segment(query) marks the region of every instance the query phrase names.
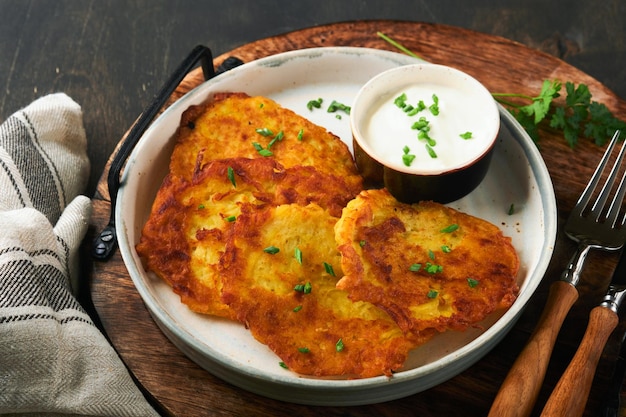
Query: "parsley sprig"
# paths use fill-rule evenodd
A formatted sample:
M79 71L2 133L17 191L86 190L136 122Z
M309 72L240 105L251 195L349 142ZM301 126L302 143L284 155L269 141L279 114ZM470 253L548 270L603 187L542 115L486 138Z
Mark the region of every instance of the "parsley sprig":
M539 141L538 126L545 120L551 127L562 131L565 139L570 147L575 147L580 137L592 139L598 145L604 145L616 130L626 130L626 123L615 117L604 104L592 100L592 95L587 85L581 83L577 86L569 81L565 83L565 100L559 104L555 100L561 96L562 84L559 80L544 80L540 93L534 97L510 93L493 93L494 98L506 107L524 128L535 142ZM508 98L520 98L531 103L523 104L509 101Z
M569 81L565 83L565 100L556 100L560 97L563 85L560 80L543 80L542 89L537 96L514 93L492 93L493 97L501 104L508 109L536 143L539 141L539 126L546 123L552 128L562 131L565 139L570 147L575 147L580 137L591 139L599 146L604 145L616 130L626 131L626 122L615 117L612 113L604 104L594 101L587 85L583 83L577 85ZM420 59L420 57L396 41L380 32L376 32L378 36L406 54Z

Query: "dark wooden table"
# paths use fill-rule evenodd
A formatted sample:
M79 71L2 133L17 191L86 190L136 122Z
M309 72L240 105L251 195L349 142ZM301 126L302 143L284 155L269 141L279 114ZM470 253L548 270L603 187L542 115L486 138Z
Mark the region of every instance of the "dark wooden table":
M384 29L430 59L471 71L486 71L474 61L484 50L471 50L479 44L458 42L442 48L428 41L433 26L391 22L349 23L330 27L323 24L364 19L390 19L442 23L486 33L503 37L494 39L514 52L508 62L515 62L515 69L493 68L494 77L480 79L494 91L510 87L510 79L521 80L515 86L530 93L543 78L573 77L572 81L589 83L596 98L624 117L626 90L626 28L620 17L626 15L626 3L618 1L598 3L578 1L554 2L473 1L454 0L411 4L400 0L369 7L360 1L325 2L316 1L280 2L270 7L254 1L224 3L213 1L190 5L183 1L87 2L64 0L54 2L38 1L0 0L0 116L1 120L39 96L55 91L65 91L83 106L92 170L88 194L94 196L94 229L108 216L106 190L97 186L114 147L183 56L197 43L209 45L219 60L232 52L247 60L288 49L317 44L385 47L371 35L374 30ZM409 398L373 406L328 408L305 407L273 401L237 389L213 377L189 361L160 335L148 346L149 358L127 343L128 338L141 339L144 326L155 328L118 259L117 269L85 259L85 282L91 282L96 309L92 311L140 383L166 414L179 415L425 415L485 415L503 377L532 330L545 301L549 284L557 277L573 249L571 243L560 237L546 278L514 330L483 360L451 381ZM592 253L581 290L582 295L566 321L540 397L540 403L546 399L581 339L589 311L601 297L615 262L614 255ZM568 149L553 132L547 130L541 146L556 188L560 222L566 217L602 150L585 143L574 150ZM618 331L606 346L585 415L597 415L617 351ZM125 307L125 324L115 328L116 306ZM180 368L179 374L164 374L159 367ZM309 35L303 42L301 29L314 26ZM185 390L195 386L202 387L202 395ZM84 301L90 307L89 291ZM351 38L341 34L352 31Z

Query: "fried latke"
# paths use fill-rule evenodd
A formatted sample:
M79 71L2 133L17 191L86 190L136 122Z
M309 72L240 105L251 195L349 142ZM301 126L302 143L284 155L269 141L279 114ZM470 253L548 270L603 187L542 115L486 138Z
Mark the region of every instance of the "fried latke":
M346 292L336 288L337 276L341 276L341 260L334 241L334 226L337 219L315 204L304 206L293 204L262 208L246 206L232 228L221 263L223 279L223 300L236 312L237 318L247 326L256 339L265 344L278 355L288 368L300 374L319 376L369 377L384 374L388 375L402 366L411 348L426 340L433 333L426 331L419 337L407 337L386 313L369 303L349 300Z
M430 327L441 331L449 329L462 330L480 321L496 309L509 307L515 299L518 291L516 277L520 261L509 239L498 228L488 222L433 202L423 202L413 205L399 203L385 190L367 190L347 205L335 229L335 237L342 256L341 263L345 275L338 283L338 287L347 291L351 299L370 302L387 311L403 331L419 332Z
M297 166L313 166L319 171L342 177L351 186L362 182L349 149L345 143L322 127L315 124L268 98L259 96L251 97L243 93L222 93L214 96L212 100L204 105L190 107L183 115L171 161L170 168L171 173L188 179L211 160L238 157L256 158L265 156L274 159L286 168Z
M327 209L336 217L340 216L342 208L359 192L358 188L350 189L342 178L318 172L314 167L295 167L285 169L273 159L261 158L252 159L238 158L212 161L201 170L189 181L171 175L166 178L156 197L149 219L145 225L136 252L145 259L148 268L164 279L193 311L225 317L233 318L229 309L220 301L221 281L216 268L225 245L225 232L239 214L241 204L274 205L294 203L304 205L314 202Z

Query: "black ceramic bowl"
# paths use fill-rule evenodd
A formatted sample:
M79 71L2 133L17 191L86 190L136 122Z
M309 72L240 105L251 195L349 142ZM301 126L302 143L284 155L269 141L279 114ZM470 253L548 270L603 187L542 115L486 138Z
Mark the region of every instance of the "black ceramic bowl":
M500 125L499 112L495 101L487 89L478 81L465 73L450 67L432 64L418 64L398 67L384 72L373 78L361 88L353 103L351 111L351 123L356 163L369 187L385 187L400 201L408 203L429 200L446 203L462 198L476 188L486 175Z

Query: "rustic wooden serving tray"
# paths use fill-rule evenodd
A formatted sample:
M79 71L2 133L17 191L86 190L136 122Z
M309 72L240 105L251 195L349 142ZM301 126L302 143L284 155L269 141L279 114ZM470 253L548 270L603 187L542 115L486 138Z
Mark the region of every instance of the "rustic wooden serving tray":
M133 284L118 251L108 262L93 262L90 294L103 329L137 381L164 414L184 417L225 415L317 416L382 416L410 415L431 416L481 416L486 415L503 379L536 323L545 303L549 285L558 278L574 250L574 244L562 235L559 229L556 247L546 276L516 326L498 346L480 361L458 376L427 391L402 399L376 405L349 407L312 407L280 402L249 393L222 381L208 373L186 357L164 336L151 318ZM340 23L310 28L246 44L216 58L216 66L230 56L236 56L245 62L294 49L329 46L359 46L399 51L376 35L379 30L398 41L428 61L456 67L477 78L492 92L513 92L537 95L545 78L588 84L595 100L605 104L622 119L626 117L626 103L596 80L557 58L505 39L454 27L424 23L389 21L365 21ZM616 254L591 252L579 288L580 296L564 323L535 411L538 414L581 339L585 329L589 312L602 298L616 262ZM557 201L560 227L569 213L604 150L585 139L573 149L566 144L561 134L543 126L539 146L553 181ZM625 326L621 325L609 341L600 362L585 414L590 416L599 414ZM110 204L106 183L108 167L101 177L93 203L92 232L99 231L108 223ZM196 70L186 77L171 98L169 104L203 81L201 70Z

